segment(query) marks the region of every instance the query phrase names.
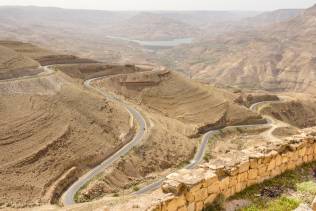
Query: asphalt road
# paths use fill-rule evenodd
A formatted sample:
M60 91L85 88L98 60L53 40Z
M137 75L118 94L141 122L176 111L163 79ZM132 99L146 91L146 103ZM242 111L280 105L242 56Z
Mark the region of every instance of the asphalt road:
M196 153L194 157L190 162L190 163L183 168L187 169L191 169L199 165L203 159L207 148L207 145L209 141L212 136L217 134L221 132L218 130L211 130L203 135L202 138L201 142ZM232 128L230 129L237 128L259 128L266 127L270 126L271 128L267 131L266 136L271 139L277 139L272 134L273 131L281 125L277 124L275 120L272 118L264 115L264 119L268 122L266 124L248 125L229 126L225 127L227 129ZM151 192L159 188L165 179L165 177L163 177L133 193L135 195L145 194L146 193ZM273 102L281 102L279 101L261 101L263 102L256 103L250 106L250 110L257 112L258 106Z
M95 80L101 79L107 77L100 77L85 81L85 86L96 91L108 99L114 101L120 102L137 121L139 125L139 128L133 140L126 145L110 157L104 161L99 165L81 177L67 189L64 193L61 198L61 202L65 205L70 205L75 204L74 197L77 192L87 183L94 177L106 169L110 167L113 162L117 160L122 156L128 153L131 148L136 145L141 141L145 134L147 127L146 122L143 117L138 111L121 100L95 87L91 86L91 82ZM219 130L213 130L204 134L200 144L194 157L189 164L184 167L186 169L191 169L199 165L202 161L204 157L208 142L212 136L220 132ZM272 134L275 128L279 127L274 119L268 116L264 116L267 122L266 124L249 125L229 126L225 128L245 128L256 127L260 128L269 126L272 127L268 130L267 135L268 138L275 138ZM138 195L146 193L151 192L159 188L165 179L165 177L163 177L148 185L133 193L133 195ZM256 103L250 106L250 109L256 113L259 106L268 103L275 102L277 101L264 101L262 102Z
M93 81L102 78L102 77L98 78L92 79L85 81L85 86L96 91L108 99L114 101L116 101L122 104L138 123L138 129L135 135L131 141L116 152L111 156L105 160L100 164L91 170L81 177L67 189L61 197L61 201L63 205L71 205L76 203L74 200L75 194L86 184L94 177L102 172L109 167L122 156L126 155L132 148L141 142L145 134L147 129L147 125L145 120L141 113L132 107L113 96L99 89L92 86L91 83Z

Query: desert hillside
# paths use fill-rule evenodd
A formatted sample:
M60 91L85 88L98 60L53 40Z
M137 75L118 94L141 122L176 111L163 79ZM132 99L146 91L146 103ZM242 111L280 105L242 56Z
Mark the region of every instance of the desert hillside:
M206 41L194 46L174 49L183 53L181 59L177 68L185 70L189 67L191 76L196 79L206 82L232 86L270 90L271 91L290 91L314 93L316 91L314 82L315 78L313 71L316 67L315 64L315 44L316 26L315 17L316 5L295 17L287 21L267 26L263 30L245 32L232 34L229 33L221 38ZM177 57L175 52L171 52L170 58Z
M101 96L92 93L82 87L82 85L61 71L54 71L46 72L45 68L38 68L40 64L44 65L48 61L52 63L79 63L86 60L69 55L60 55L27 43L8 41L0 41L0 47L1 51L0 60L1 69L0 74L0 112L1 116L0 125L2 125L0 129L0 170L1 174L0 199L1 206L11 206L16 207L31 206L51 202L56 202L61 192L53 188L61 176L69 176L68 181L64 183L63 187L67 186L75 179L89 169L102 161L132 138L136 127L131 121L129 113L118 104L107 101ZM116 74L121 69L117 68Z
M259 121L261 117L233 102L237 96L227 91L211 87L204 86L198 83L193 82L178 74L167 70L157 70L155 71L121 75L112 77L108 79L99 82L98 86L106 88L116 93L124 96L128 99L149 109L171 118L176 119L184 123L195 125L201 133L212 128L221 127L225 125L241 124L251 123Z

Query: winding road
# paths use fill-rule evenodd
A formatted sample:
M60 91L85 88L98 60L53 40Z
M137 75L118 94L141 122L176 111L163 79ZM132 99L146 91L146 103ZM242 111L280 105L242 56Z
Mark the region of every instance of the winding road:
M109 100L119 102L130 114L136 120L138 124L138 128L136 133L132 140L127 144L117 151L111 156L105 160L100 164L91 170L81 177L66 190L61 197L61 201L64 206L71 205L76 203L74 199L77 192L93 178L108 168L116 161L122 156L126 155L132 148L141 142L144 137L147 130L147 124L144 118L139 111L130 106L119 99L99 89L92 86L91 83L92 82L99 79L106 78L104 77L100 77L85 81L84 84L87 88L93 89L105 97Z
M263 117L267 122L266 124L248 125L228 126L224 128L226 129L241 128L257 128L270 127L270 129L262 133L262 135L270 140L272 139L275 140L280 140L274 136L273 136L272 132L277 128L281 127L288 126L287 124L276 120L274 118L267 116L263 116ZM191 169L195 167L200 164L204 157L207 147L209 141L211 137L215 135L220 133L220 130L211 130L203 135L202 137L201 144L200 144L196 153L194 157L190 162L190 163L183 168L187 169ZM159 188L163 182L163 181L167 178L163 177L156 181L142 188L136 192L132 193L135 195L145 194L146 193L151 192ZM259 112L257 110L260 106L269 103L273 103L280 102L282 101L262 101L251 105L249 109L255 112Z
M108 168L116 161L122 156L127 154L133 147L141 142L144 137L147 130L147 125L145 120L141 113L127 103L114 96L109 94L104 91L97 88L91 85L91 82L108 77L106 75L105 77L101 77L90 79L84 82L84 84L86 87L95 91L107 98L108 100L115 101L121 104L131 114L138 123L138 128L137 132L134 137L131 141L116 152L111 156L105 160L99 165L94 168L81 177L67 189L61 197L61 201L64 206L71 205L76 203L74 199L77 192L93 178ZM199 146L196 152L194 157L189 164L184 167L186 169L191 169L197 166L202 161L206 151L208 143L211 137L221 132L218 130L211 130L203 135ZM231 128L255 128L270 127L270 129L262 133L266 137L270 139L278 139L271 134L276 128L285 126L285 123L276 120L271 117L267 116L262 117L268 122L264 124L251 125L247 125L229 126L225 127L226 129ZM159 188L165 179L165 177L163 177L131 194L134 195L138 195L150 192L155 190ZM257 113L257 109L262 105L273 102L273 103L281 101L264 101L251 105L249 109Z

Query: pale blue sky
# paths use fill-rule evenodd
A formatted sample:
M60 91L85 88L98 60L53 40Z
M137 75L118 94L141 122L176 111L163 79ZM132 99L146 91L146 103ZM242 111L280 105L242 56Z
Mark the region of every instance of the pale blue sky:
M112 10L262 10L272 10L284 8L306 8L311 6L316 3L316 0L0 0L0 5L25 5L48 6L60 7L64 8L89 9Z

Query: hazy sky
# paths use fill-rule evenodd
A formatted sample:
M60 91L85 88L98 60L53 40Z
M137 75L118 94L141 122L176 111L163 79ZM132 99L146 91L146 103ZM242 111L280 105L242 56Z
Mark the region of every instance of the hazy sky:
M316 3L316 0L0 0L0 5L25 5L50 6L68 8L92 9L111 10L271 10L283 8L306 8L311 6Z

